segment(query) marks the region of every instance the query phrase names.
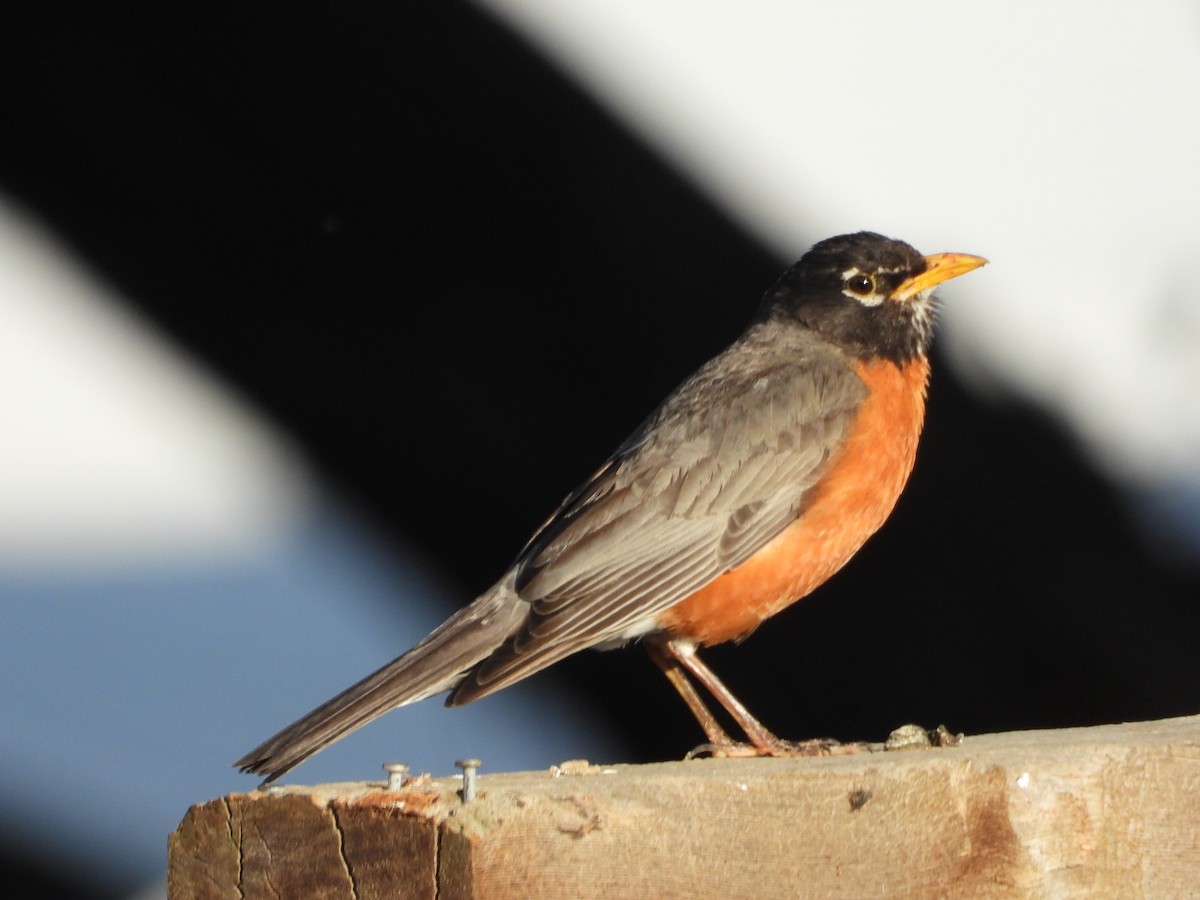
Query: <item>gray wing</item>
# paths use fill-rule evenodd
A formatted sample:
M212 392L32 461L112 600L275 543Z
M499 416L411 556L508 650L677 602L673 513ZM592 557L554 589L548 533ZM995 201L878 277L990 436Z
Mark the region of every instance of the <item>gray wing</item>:
M742 340L686 381L590 480L569 496L523 550L513 569L513 587L531 609L522 627L458 685L447 702L455 706L500 689L580 649L636 634L654 617L740 564L796 519L814 482L839 448L867 389L843 358L809 345L782 359Z

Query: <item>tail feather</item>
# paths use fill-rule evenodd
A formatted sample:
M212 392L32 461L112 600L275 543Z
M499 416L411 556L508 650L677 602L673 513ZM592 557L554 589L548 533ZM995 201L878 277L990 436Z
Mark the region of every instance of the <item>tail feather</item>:
M518 629L529 607L502 583L447 620L411 650L296 721L233 764L244 772L266 776L263 785L270 783L321 749L394 708L426 698L455 686L473 666L489 656Z

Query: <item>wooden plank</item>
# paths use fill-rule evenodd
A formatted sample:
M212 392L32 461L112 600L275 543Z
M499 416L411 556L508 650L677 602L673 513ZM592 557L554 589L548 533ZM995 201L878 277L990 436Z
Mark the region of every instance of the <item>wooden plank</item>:
M462 804L456 779L421 779L398 793L359 783L233 795L194 807L171 838L169 891L171 898L230 897L598 898L647 897L1009 897L1180 896L1200 894L1200 717L1149 723L969 737L959 747L801 759L718 759L636 766L569 766L557 772L481 774L477 801Z

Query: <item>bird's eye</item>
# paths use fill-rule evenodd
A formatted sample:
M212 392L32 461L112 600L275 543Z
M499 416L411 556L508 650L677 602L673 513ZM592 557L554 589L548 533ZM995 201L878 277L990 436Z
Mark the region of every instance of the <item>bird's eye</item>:
M867 275L860 274L856 274L847 279L846 285L849 290L854 293L861 296L865 296L874 292L875 288L875 283L873 278Z

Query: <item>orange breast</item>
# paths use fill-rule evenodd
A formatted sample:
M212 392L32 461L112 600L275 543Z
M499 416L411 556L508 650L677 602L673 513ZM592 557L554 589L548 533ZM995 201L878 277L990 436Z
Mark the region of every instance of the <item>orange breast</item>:
M685 637L705 646L746 636L765 619L808 594L839 570L883 523L892 510L911 472L924 416L925 392L929 374L929 362L923 357L902 367L883 360L859 364L858 373L870 391L840 452L816 488L800 517L739 567L728 572L661 615L659 626L672 637Z

